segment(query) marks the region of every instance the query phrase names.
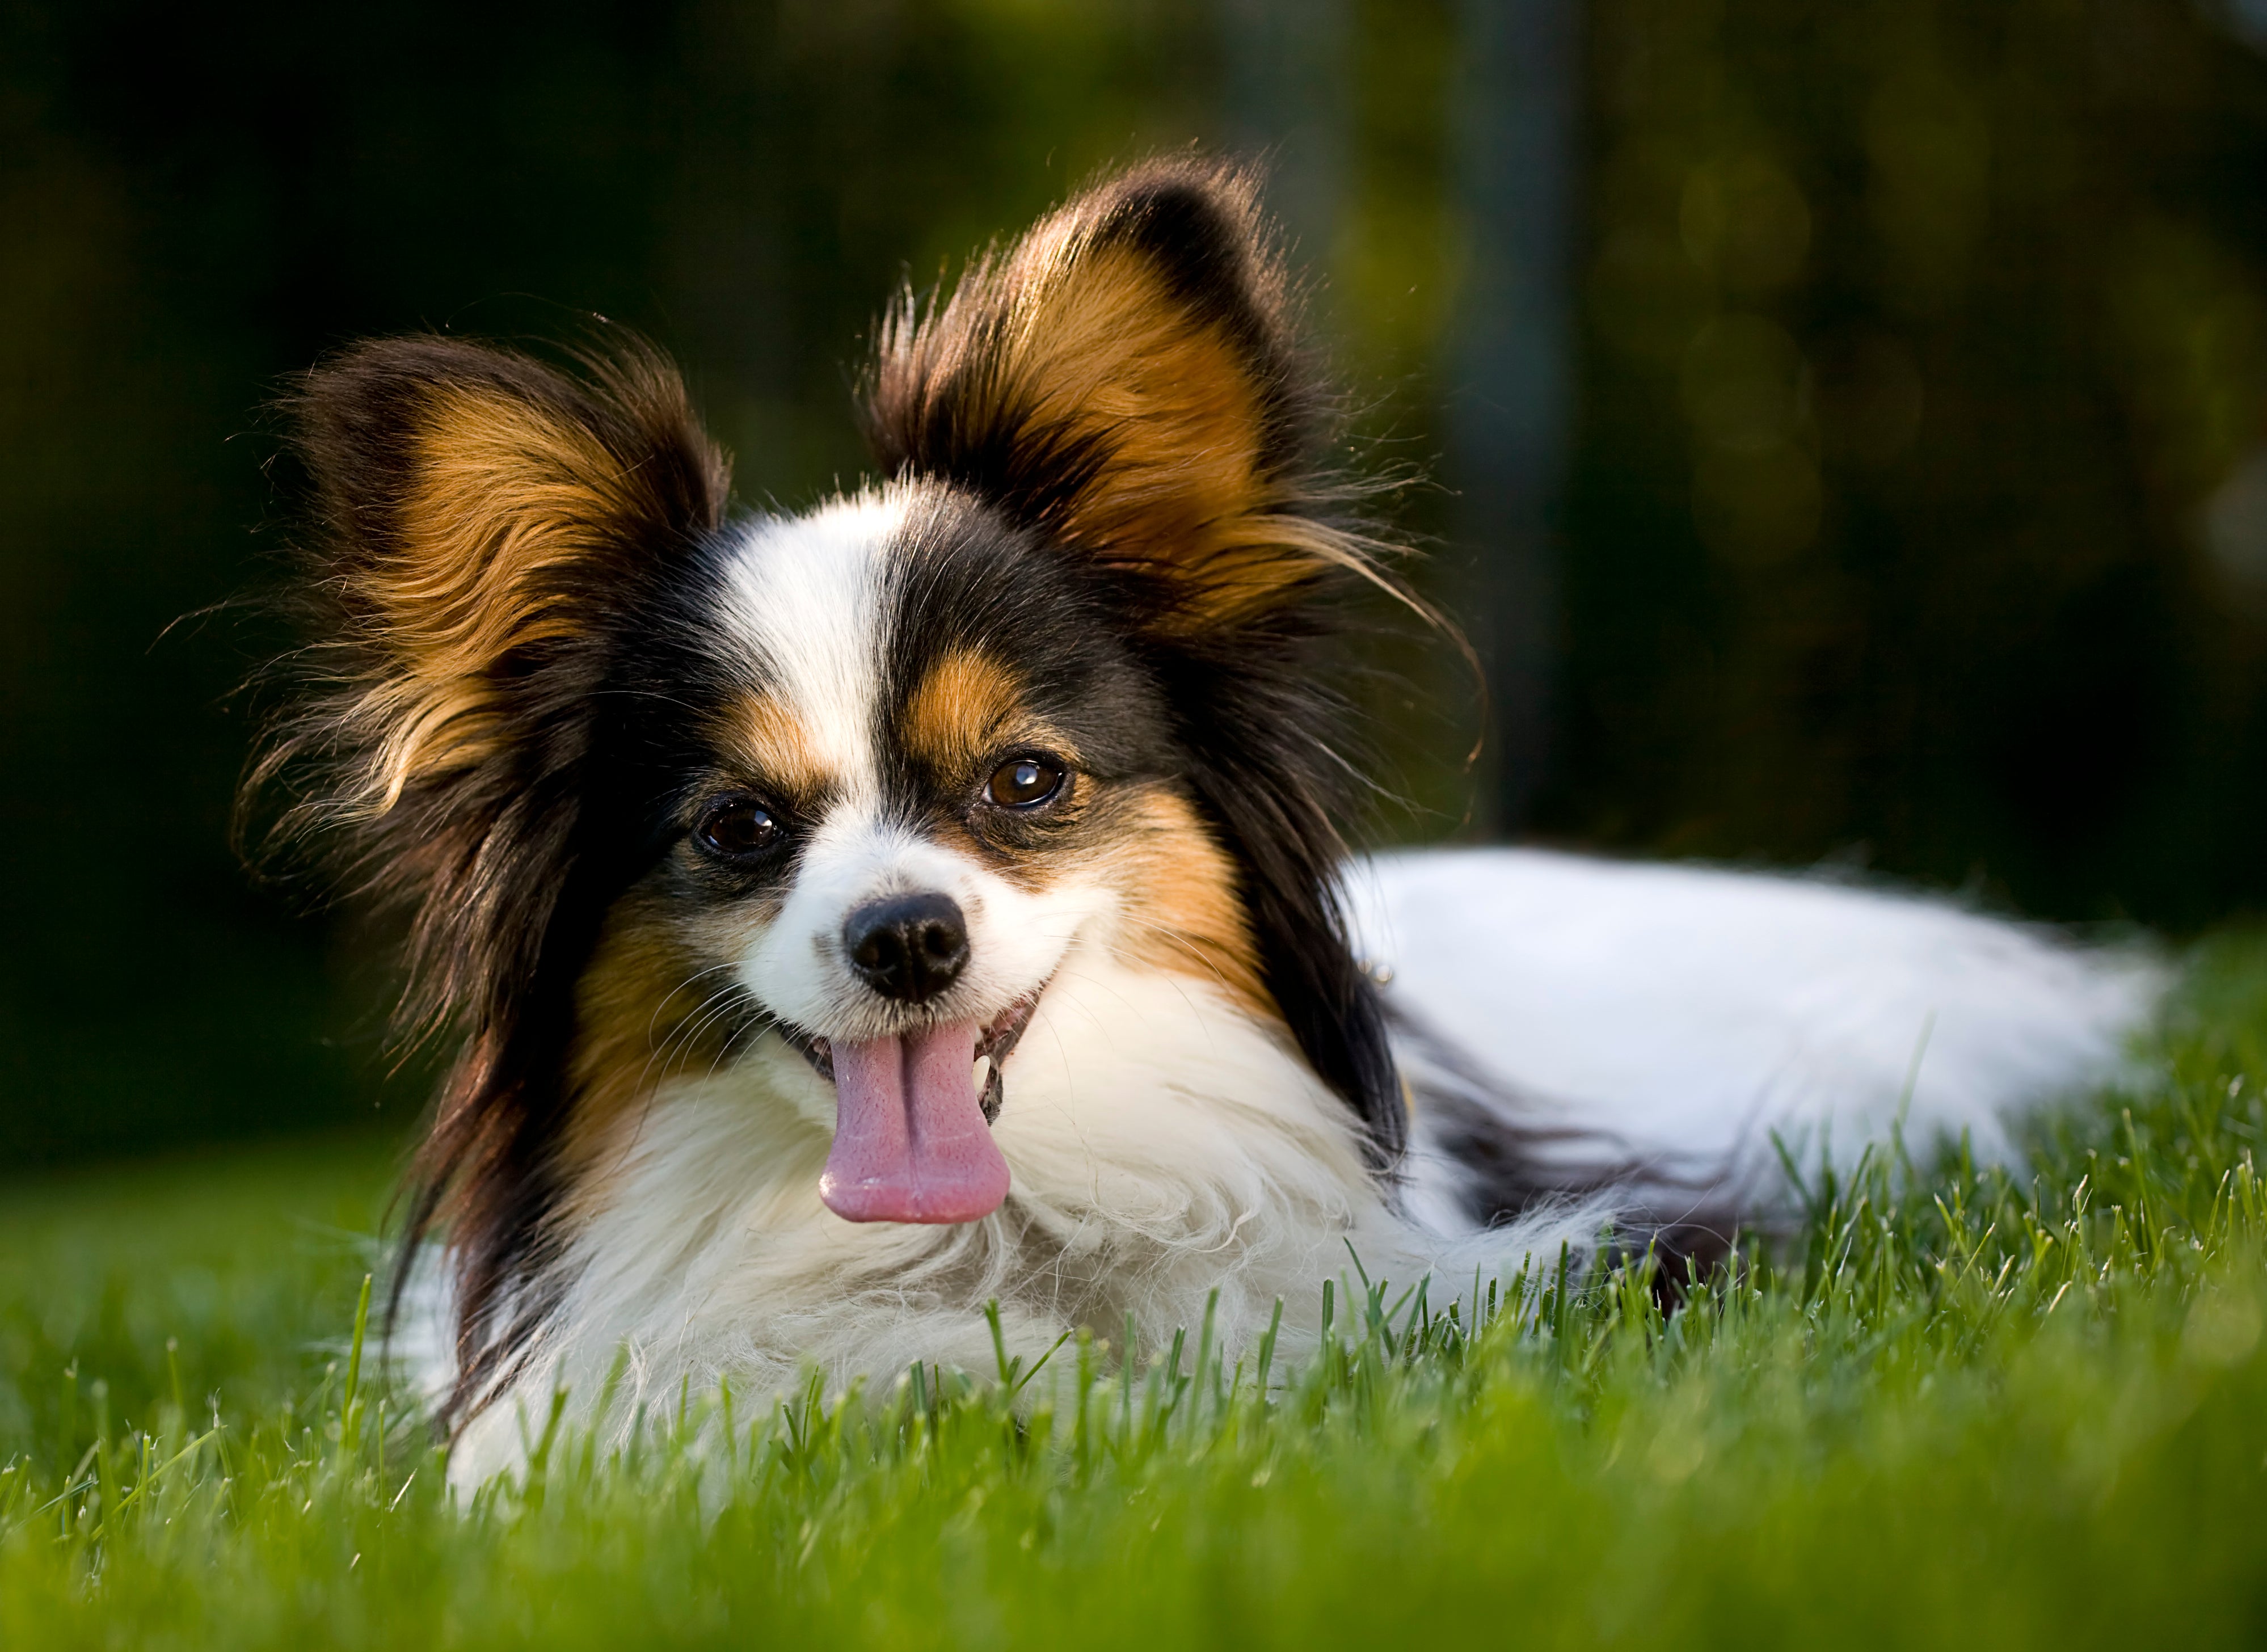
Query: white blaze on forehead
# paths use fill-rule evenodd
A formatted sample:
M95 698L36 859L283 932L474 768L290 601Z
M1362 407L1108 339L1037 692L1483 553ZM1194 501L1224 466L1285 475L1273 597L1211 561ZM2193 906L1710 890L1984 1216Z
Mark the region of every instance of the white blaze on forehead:
M739 980L775 1015L825 1037L868 1038L894 1030L899 1017L854 975L840 944L844 923L855 907L882 895L930 891L955 899L969 923L970 960L950 1007L953 1014L982 1022L1044 984L1082 927L1111 904L1106 890L1075 878L1037 892L1023 890L961 851L893 817L881 784L877 724L891 620L884 610L889 548L902 530L908 507L902 496L870 495L834 503L804 518L758 523L746 529L732 568L725 622L764 676L764 686L795 715L810 753L837 785L823 816L802 827L795 875L774 915L737 960Z
M815 759L840 779L848 797L870 804L878 785L874 737L877 694L884 672L885 548L903 524L902 502L869 496L836 502L804 517L753 524L737 555L730 587L729 622L760 660L774 690L796 712Z

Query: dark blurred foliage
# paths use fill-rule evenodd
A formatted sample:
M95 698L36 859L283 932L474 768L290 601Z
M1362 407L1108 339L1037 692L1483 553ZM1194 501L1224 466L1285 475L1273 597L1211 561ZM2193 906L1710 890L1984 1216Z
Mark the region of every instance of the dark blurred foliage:
M2267 62L2224 20L2171 0L798 0L194 9L114 0L21 0L0 8L0 1168L216 1134L325 1124L418 1090L383 1084L385 975L356 934L248 881L227 846L228 801L248 738L238 681L288 639L253 613L204 611L271 580L281 548L265 404L289 374L345 338L417 327L557 338L597 312L649 331L684 359L750 503L799 503L861 466L845 386L868 320L900 279L923 284L1104 164L1185 142L1273 148L1283 204L1379 459L1438 474L1408 505L1418 529L1486 543L1504 477L1515 477L1533 581L1507 586L1503 547L1444 542L1431 575L1519 690L1499 711L1517 761L1479 771L1478 819L1612 848L1798 862L1836 852L2055 914L2189 924L2257 900L2267 603ZM1417 691L1377 696L1420 834L1464 818L1470 705L1445 650L1383 648ZM1490 144L1540 143L1519 74L1555 11L1569 25L1567 188L1554 195ZM1563 315L1533 264L1565 210Z
M1585 411L1566 525L1566 731L1547 821L1574 835L1671 852L1799 859L1858 845L1885 869L1954 883L1974 877L2032 911L2190 924L2261 898L2267 779L2267 62L2191 9L2159 0L1603 1L1594 13L1590 262L1585 283Z

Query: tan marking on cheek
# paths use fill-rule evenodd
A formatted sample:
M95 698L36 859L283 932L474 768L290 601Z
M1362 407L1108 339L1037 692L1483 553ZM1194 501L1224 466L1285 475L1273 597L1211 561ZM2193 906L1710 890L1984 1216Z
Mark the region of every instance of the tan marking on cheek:
M688 1072L706 1071L741 1050L732 1041L742 1019L723 1010L735 988L728 959L738 957L750 939L755 914L708 914L689 923L671 919L657 898L632 893L611 913L576 989L576 1032L569 1059L569 1089L573 1099L561 1148L570 1176L587 1171L615 1122L646 1101L659 1085Z
M1280 1011L1265 986L1247 913L1237 888L1236 869L1184 797L1159 789L1147 794L1134 805L1133 828L1100 857L1104 876L1121 892L1127 932L1119 948L1123 955L1164 972L1195 976L1216 983L1254 1015L1280 1020Z
M1022 687L1015 673L989 655L965 648L946 655L923 679L906 702L901 733L907 753L940 773L950 774L968 768L996 745L1002 732L1022 716Z
M724 741L727 753L752 773L793 794L812 795L824 789L831 775L802 719L788 703L771 694L757 694L745 699L730 714Z

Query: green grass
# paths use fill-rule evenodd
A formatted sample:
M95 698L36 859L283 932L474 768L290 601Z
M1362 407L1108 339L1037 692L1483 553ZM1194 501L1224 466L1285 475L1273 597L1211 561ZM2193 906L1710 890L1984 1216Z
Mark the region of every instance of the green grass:
M1870 1162L1821 1188L1801 1238L1664 1320L1639 1265L1585 1288L1530 1281L1517 1312L1443 1318L1400 1281L1336 1296L1334 1350L1262 1396L1251 1365L1222 1371L1198 1328L1123 1371L1089 1340L1055 1356L1092 1374L1087 1394L1019 1421L994 1385L928 1377L848 1398L693 1397L629 1457L598 1461L586 1440L554 1438L526 1481L451 1505L436 1453L352 1356L350 1328L386 1174L383 1150L351 1145L158 1166L7 1194L0 1219L0 1646L546 1647L781 1644L1160 1647L1185 1644L2094 1645L2257 1643L2267 1634L2267 1199L2254 1167L2267 1120L2267 940L2236 937L2205 948L2148 1081L2059 1121L2038 1142L2036 1179ZM730 1450L678 1443L730 1427Z

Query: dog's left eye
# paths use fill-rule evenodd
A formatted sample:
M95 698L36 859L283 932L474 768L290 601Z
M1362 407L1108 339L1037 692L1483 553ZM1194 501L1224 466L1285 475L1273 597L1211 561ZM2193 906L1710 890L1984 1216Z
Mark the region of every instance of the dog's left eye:
M1043 756L1027 755L1013 758L1001 764L989 777L985 794L987 800L997 805L1016 809L1034 808L1054 797L1063 783L1066 773L1060 765Z
M701 845L711 853L726 859L746 860L760 855L775 845L782 830L773 813L754 799L741 797L723 800L708 807L696 826L694 834Z

